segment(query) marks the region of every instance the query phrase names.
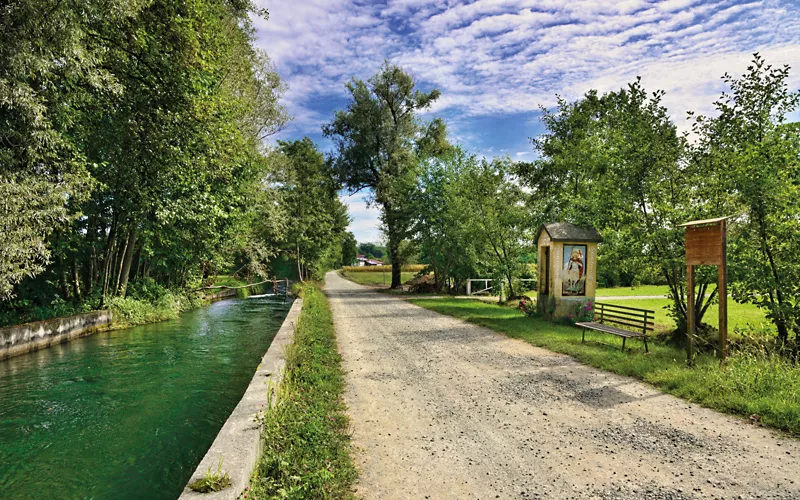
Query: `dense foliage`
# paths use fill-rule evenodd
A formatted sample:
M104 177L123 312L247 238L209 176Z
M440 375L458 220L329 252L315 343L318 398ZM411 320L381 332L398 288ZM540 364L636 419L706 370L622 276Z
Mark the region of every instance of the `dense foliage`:
M217 0L106 2L79 0L74 2L17 0L4 7L0 22L0 222L4 237L0 245L0 311L3 322L35 318L31 311L50 308L62 313L106 306L113 297L153 300L143 289L175 290L177 294L209 283L217 272L229 270L247 278L274 274L273 264L281 255L297 260L301 279L317 266L338 263L347 215L337 196L338 186L325 168L322 156L308 140L282 144L273 154L262 141L284 127L289 117L279 101L285 87L266 54L255 48L251 16L267 16L247 0Z
M516 296L514 279L526 272L525 259L530 250L532 226L525 205L525 196L512 172L513 165L510 159L501 157L491 161L467 154L460 148L454 148L448 152L425 163L412 196L413 216L413 233L434 275L436 290L460 288L467 278L489 275L507 283L509 297Z

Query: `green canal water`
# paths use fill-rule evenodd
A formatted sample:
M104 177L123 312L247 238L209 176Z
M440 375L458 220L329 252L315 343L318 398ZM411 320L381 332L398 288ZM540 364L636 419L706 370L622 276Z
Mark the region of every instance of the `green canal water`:
M0 498L176 499L244 391L291 305L267 296L223 301L185 314L176 320L91 336L0 362Z

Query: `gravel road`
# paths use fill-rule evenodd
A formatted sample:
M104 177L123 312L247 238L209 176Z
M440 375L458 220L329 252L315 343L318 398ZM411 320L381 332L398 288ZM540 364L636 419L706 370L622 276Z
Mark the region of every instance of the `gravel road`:
M556 354L450 317L422 309L398 297L379 293L330 273L325 277L347 380L346 400L352 420L356 461L361 471L357 494L368 499L429 498L538 498L655 499L729 498L800 499L800 442L740 419L716 413L659 392L639 382L579 364L570 357Z

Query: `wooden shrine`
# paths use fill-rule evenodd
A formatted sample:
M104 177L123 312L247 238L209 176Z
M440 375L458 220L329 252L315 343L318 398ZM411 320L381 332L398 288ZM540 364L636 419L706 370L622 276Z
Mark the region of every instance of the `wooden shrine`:
M542 224L537 236L538 252L538 273L537 306L544 317L551 319L566 318L575 312L576 304L584 304L588 301L594 302L596 286L597 244L603 241L600 235L593 227L582 227L564 222Z

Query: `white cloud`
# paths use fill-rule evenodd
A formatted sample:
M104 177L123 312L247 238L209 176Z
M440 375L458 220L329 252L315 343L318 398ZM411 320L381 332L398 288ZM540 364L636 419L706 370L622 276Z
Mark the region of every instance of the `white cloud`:
M344 85L351 77L369 78L387 58L411 71L425 88L438 87L443 93L431 112L447 115L453 137L485 155L493 150L482 135L462 125L475 117L509 114L532 116L541 105L553 107L556 93L573 100L592 88L604 91L620 88L641 74L646 90L665 89L665 102L678 126L685 127L687 109L707 114L722 89L721 76L726 72L741 75L756 50L772 64L800 63L800 4L795 0L573 0L566 2L559 0L388 0L382 4L352 0L256 0L260 7L269 8L270 20L256 22L258 45L266 49L290 87L285 100L296 119L284 136L318 133L321 125L331 119L331 101L339 102L346 97ZM358 239L379 239L375 210L348 201L357 218L352 227L362 235ZM800 68L793 68L792 87L800 86ZM531 131L531 122L522 117L519 130Z

